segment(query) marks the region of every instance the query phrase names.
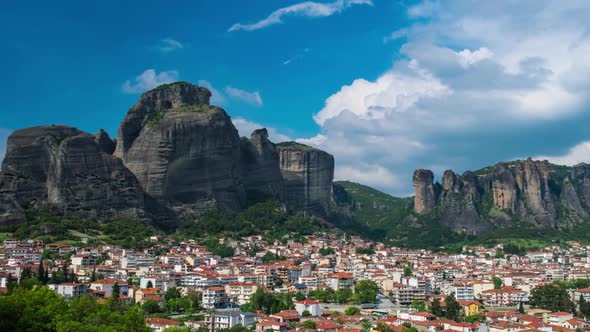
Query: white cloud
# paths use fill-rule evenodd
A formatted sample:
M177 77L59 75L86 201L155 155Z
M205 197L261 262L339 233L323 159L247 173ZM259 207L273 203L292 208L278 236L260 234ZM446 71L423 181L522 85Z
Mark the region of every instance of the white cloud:
M415 18L423 18L432 16L439 8L440 4L438 1L426 0L422 2L409 8L408 9L408 16Z
M321 146L327 139L327 137L321 134L319 134L315 136L310 138L302 138L295 140L298 142L302 144L313 146Z
M247 120L241 117L238 117L231 120L237 129L238 129L240 136L244 136L249 137L253 131L259 129L263 128L267 128L269 134L269 138L272 142L277 143L288 141L291 141L292 139L286 135L279 133L276 129L271 127L267 127L261 124Z
M259 107L263 106L263 102L260 94L258 91L250 92L237 88L228 85L225 88L225 93L231 98L239 100Z
M538 156L533 159L542 160L547 160L552 163L559 165L566 165L571 166L575 165L579 163L590 163L590 141L586 141L580 143L569 149L569 150L566 154L559 156Z
M181 42L171 38L165 38L160 41L157 47L159 51L163 53L167 53L184 48L184 46Z
M224 105L227 103L227 99L223 93L217 89L213 87L213 86L209 81L203 80L199 80L198 85L206 88L210 91L212 95L210 101L211 104L216 105Z
M590 20L590 1L556 2L542 1L516 2L507 0L490 2L455 1L442 5L437 1L426 1L408 10L408 17L419 19L412 25L397 31L387 38L407 38L400 50L402 57L375 79L357 78L328 97L323 108L313 116L320 129L319 135L302 141L332 153L337 161L339 178L346 176L373 182L372 175L387 170L389 175L381 174L385 181L373 181L379 188L388 192L401 194L410 191L412 171L417 168L453 167L457 171L476 168L508 159L515 155L542 154L541 135L557 123L575 123L575 118L587 116L590 99L590 82L587 78L590 73ZM564 156L544 157L556 162L569 164L590 159L590 143L581 143Z
M373 5L372 0L338 0L328 3L322 3L307 1L278 9L273 12L267 17L255 23L249 24L245 24L237 23L231 26L227 31L238 31L236 30L252 31L260 29L283 22L283 18L287 16L325 17L336 14L354 5Z
M463 67L468 67L480 61L493 58L494 54L488 49L484 47L472 52L468 49L464 49L464 50L457 53L460 58L460 62Z
M177 81L179 76L177 71L173 70L160 72L159 74L153 69L147 69L141 74L135 78L133 84L129 79L123 84L122 88L125 93L140 93L154 88L160 85Z
M411 106L415 105L420 99L446 95L452 93L451 89L443 84L436 78L413 62L407 66L408 73L397 73L393 71L386 72L373 82L362 79L355 80L351 85L342 87L339 92L335 93L326 100L324 108L313 117L319 125L323 125L328 119L333 118L345 111L351 112L363 119L384 119L387 113L396 112L404 112Z
M8 137L12 132L12 130L4 128L0 128L0 166L5 156L7 145L7 141Z
M394 187L400 183L396 176L386 169L380 166L363 166L361 169L348 166L337 167L335 171L335 180L347 180L371 186L381 186Z

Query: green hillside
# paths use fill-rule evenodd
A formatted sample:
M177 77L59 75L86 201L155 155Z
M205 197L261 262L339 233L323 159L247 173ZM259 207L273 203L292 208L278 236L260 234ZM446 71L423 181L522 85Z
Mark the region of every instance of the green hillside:
M345 231L362 235L369 238L390 244L412 248L431 248L467 240L464 236L455 233L435 220L425 218L417 219L412 215L413 203L413 197L401 198L395 197L364 185L348 181L334 182L335 210L331 220L335 225Z

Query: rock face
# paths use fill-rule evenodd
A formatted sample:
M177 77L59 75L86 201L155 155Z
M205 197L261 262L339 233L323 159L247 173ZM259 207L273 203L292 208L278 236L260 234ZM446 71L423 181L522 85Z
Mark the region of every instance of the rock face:
M131 217L154 223L174 225L180 221L195 217L207 209L218 208L234 211L242 209L251 201L272 197L282 201L288 208L302 210L308 215L326 217L332 196L334 158L325 152L301 145L290 143L286 146L277 146L270 141L266 129L255 130L249 138L240 138L228 114L221 108L209 105L211 93L206 89L184 82L163 85L143 94L137 103L129 109L119 128L117 141L113 140L101 129L95 136L69 126L43 126L19 130L11 135L0 175L0 224L14 224L23 219L26 207L40 208L50 206L91 218L102 219L117 217Z
M292 142L278 144L277 148L280 160L280 169L283 178L285 195L285 201L288 208L302 210L307 213L324 217L327 216L332 198L332 185L334 173L334 160L333 156L323 151L319 150L300 144Z
M0 175L0 191L7 197L11 197L9 204L0 204L6 210L4 220L0 219L0 223L12 223L10 215L21 216L22 204L33 207L58 206L66 211L78 213L86 217L97 218L111 218L115 216L127 216L137 218L145 218L144 201L144 194L134 175L123 165L122 161L104 151L104 146L98 143L95 136L67 126L40 126L16 131L8 138L8 147Z
M259 129L254 131L249 139L245 137L241 137L241 164L242 178L245 190L250 201L256 201L258 197L262 198L268 196L283 200L284 189L279 157L276 147L268 138L268 133L266 129Z
M125 156L127 152L131 147L143 128L150 120L154 121L161 112L170 109L188 105L197 105L204 104L208 105L211 94L208 89L195 86L189 83L181 82L170 84L165 84L143 94L140 99L127 113L119 128L116 155L125 160Z
M433 180L434 176L431 170L418 169L414 172L413 179L413 185L415 192L415 196L414 211L418 214L426 214L431 212L434 210L436 203L435 192Z
M116 154L120 155L126 167L135 174L146 193L155 198L168 201L172 207L184 213L197 213L215 207L231 210L240 210L245 204L245 192L240 179L240 138L228 115L220 108L208 105L210 92L184 82L146 92L135 106L129 110L119 130Z
M534 161L530 159L506 163L500 163L494 166L485 168L475 173L466 171L461 177L449 170L444 173L440 193L436 193L437 184L432 185L432 172L418 169L414 175L415 201L415 212L419 214L432 214L436 206L440 206L439 213L436 217L442 223L460 232L472 234L480 234L492 228L508 226L516 222L523 223L538 227L567 228L588 219L590 208L590 166L583 164L570 167L552 165L545 161Z

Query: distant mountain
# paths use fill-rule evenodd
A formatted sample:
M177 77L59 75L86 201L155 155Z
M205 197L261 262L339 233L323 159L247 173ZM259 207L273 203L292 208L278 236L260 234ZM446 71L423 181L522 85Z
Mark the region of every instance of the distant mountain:
M361 184L347 181L334 182L333 192L335 197L330 221L336 226L345 231L365 236L372 239L386 242L393 245L416 248L436 247L461 241L465 238L432 218L417 216L413 211L413 197L405 198L398 198Z
M415 171L413 177L415 196L410 198L394 197L366 186L346 181L334 183L334 199L331 223L344 230L396 245L426 248L467 244L510 242L522 246L534 247L549 243L570 240L588 241L587 236L590 231L590 165L580 164L572 167L555 165L545 161L535 161L529 159L500 163L474 171L466 171L461 176L448 169L443 175L442 183L434 182L434 174L429 170L420 169Z
M485 233L497 228L511 227L520 224L530 227L568 230L589 222L590 204L590 165L582 164L571 167L555 165L545 161L535 161L529 159L501 163L472 172L468 171L459 176L449 169L443 174L442 183L433 183L433 173L427 170L416 170L413 179L415 194L414 212L420 216L427 216L437 219L444 225L458 232L477 235Z

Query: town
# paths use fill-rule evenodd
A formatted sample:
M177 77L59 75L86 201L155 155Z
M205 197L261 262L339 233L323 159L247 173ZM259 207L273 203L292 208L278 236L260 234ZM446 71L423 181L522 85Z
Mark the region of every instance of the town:
M149 237L150 247L143 250L133 250L114 245L100 244L94 238L81 238L80 246L29 240L4 239L0 254L0 291L6 295L16 288L48 289L70 302L81 297L91 297L99 303L110 301L141 308L146 326L153 331L201 331L246 330L282 332L314 330L330 332L349 331L396 331L515 332L519 331L568 332L590 330L590 270L589 247L573 242L552 245L533 251L525 251L512 244L464 247L461 253L454 254L427 250L408 250L365 240L357 236L318 232L299 242L292 239L268 241L262 236L250 236L238 239L220 238L219 244L230 251L221 255L213 253L194 241L177 242L161 235Z

